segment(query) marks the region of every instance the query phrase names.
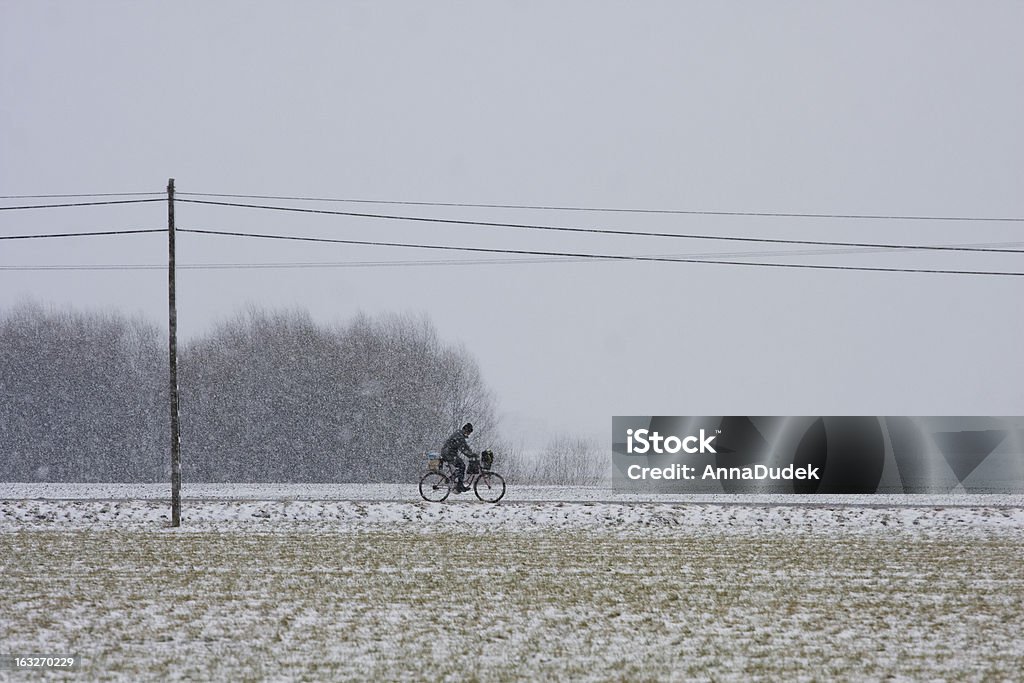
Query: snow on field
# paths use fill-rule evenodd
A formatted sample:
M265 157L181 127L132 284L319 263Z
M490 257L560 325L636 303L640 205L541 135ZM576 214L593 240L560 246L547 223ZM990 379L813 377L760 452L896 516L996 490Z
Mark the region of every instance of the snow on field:
M463 495L438 505L419 500L414 486L296 485L193 485L184 487L183 527L171 529L167 485L59 484L0 484L0 653L76 654L86 662L82 671L46 676L71 680L450 680L1002 680L1018 678L1024 655L1024 506L1020 496L734 496L636 499L600 489L510 487L507 499L494 506Z
M839 495L707 494L667 495L620 493L606 487L524 486L510 485L504 501L612 502L783 504L888 505L897 506L920 505L1013 506L1024 507L1024 494L905 494ZM181 492L184 499L273 500L315 500L404 501L413 502L421 500L415 484L235 484L183 483ZM148 484L82 483L0 483L0 499L170 499L170 483Z
M421 533L444 528L470 528L496 530L577 530L699 535L763 533L800 533L845 534L902 532L928 536L955 535L1024 534L1024 507L1019 496L729 496L638 500L615 495L606 489L513 488L499 505L483 504L468 494L438 505L419 500L415 487L395 485L263 485L194 485L184 490L183 530L236 529L270 531L282 527L358 530L396 527ZM167 486L95 484L0 484L0 532L29 528L73 529L134 527L158 528L167 523L170 515Z
M242 526L185 534L133 524L95 528L26 525L0 536L0 638L6 653L76 654L86 660L83 671L67 675L67 680L163 681L168 680L471 680L475 681L548 680L1015 680L1024 654L1024 570L1020 535L922 538L902 533L846 533L833 525L797 534L659 533L618 534L541 524L533 529L443 528L444 533L420 533L417 526L286 525L250 519ZM407 503L379 503L362 508L392 510ZM545 504L546 514L557 515L557 505Z

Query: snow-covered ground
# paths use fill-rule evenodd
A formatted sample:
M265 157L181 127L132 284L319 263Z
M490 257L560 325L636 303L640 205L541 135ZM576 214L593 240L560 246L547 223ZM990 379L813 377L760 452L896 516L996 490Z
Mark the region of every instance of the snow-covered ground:
M921 537L970 537L1007 536L1024 538L1024 507L872 507L850 506L814 507L803 505L721 505L713 503L634 504L549 502L490 505L474 501L464 504L388 501L185 500L182 510L182 532L201 531L273 532L278 530L363 531L397 528L416 533L465 529L497 531L552 531L707 537L733 535L820 534L851 535L903 533ZM0 533L23 530L160 529L166 525L171 514L168 502L159 500L0 500Z
M0 653L79 654L85 670L64 675L69 680L813 680L1014 680L1024 659L1024 508L1019 497L733 497L638 502L601 489L510 489L507 502L491 506L463 496L445 505L418 501L415 487L214 485L184 487L183 527L170 529L167 486L2 484L0 488Z
M614 502L766 504L783 504L901 506L927 505L946 506L1011 506L1024 507L1024 494L902 494L840 495L708 494L668 495L621 493L606 487L525 486L510 485L503 502L538 501L577 502ZM183 499L362 501L421 501L416 484L221 484L183 483L181 491ZM0 499L170 499L170 483L150 484L78 483L0 483Z
M663 496L643 498L619 494L603 488L511 487L500 505L481 503L470 494L452 497L444 504L425 503L411 485L344 485L210 484L183 486L183 530L272 530L279 526L339 530L363 530L395 526L419 532L446 527L500 530L576 530L698 535L795 533L858 534L899 531L921 535L971 534L1024 534L1024 497L1004 495L908 496ZM85 484L0 484L0 532L24 529L160 528L171 517L167 485Z

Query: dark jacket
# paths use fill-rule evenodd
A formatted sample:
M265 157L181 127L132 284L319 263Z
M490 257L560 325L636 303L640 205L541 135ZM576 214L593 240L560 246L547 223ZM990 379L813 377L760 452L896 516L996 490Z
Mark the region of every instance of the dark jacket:
M440 454L443 460L454 460L460 452L472 458L476 457L476 455L469 446L466 435L460 429L447 438L441 448Z

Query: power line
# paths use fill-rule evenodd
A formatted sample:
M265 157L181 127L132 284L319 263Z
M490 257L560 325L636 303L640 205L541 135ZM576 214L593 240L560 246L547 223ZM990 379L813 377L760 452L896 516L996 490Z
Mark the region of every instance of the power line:
M600 212L645 214L768 217L846 219L878 220L937 221L1009 222L1024 222L1024 218L1014 217L947 216L853 214L733 211L654 209L637 209L627 208L539 205L502 204L450 202L382 200L239 194L184 192L178 196L188 196L323 202L415 206L514 209L586 212Z
M49 238L90 237L96 236L121 235L151 233L167 233L166 229L128 229L126 230L96 231L85 232L67 233L33 234L29 235L6 235L0 236L0 240L23 240Z
M383 261L301 262L249 262L193 264L177 264L178 270L248 270L389 267L416 267L520 265L573 262L577 263L594 262L607 259L582 256L556 256L549 257L494 258L490 259L442 259ZM40 265L0 266L0 271L109 271L166 270L167 264L66 264L62 265ZM723 254L724 256L765 255L792 255L784 252L749 252L736 254ZM699 260L691 254L686 262L716 263L701 256ZM687 256L665 257L665 260L680 261ZM1018 273L997 273L990 274L1016 275ZM189 232L183 228L178 232ZM785 264L769 264L781 266Z
M30 272L37 271L41 272L54 271L103 271L122 270L126 271L137 270L167 270L167 264L97 264L93 265L85 264L59 264L57 265L42 265L0 266L0 272Z
M384 261L301 262L210 263L204 264L176 264L178 270L247 270L270 269L299 269L365 267L407 267L499 265L529 264L563 262L580 259L554 258L514 258L496 259L444 259L422 260ZM121 270L167 270L167 264L64 264L60 265L40 265L0 266L0 271L98 271Z
M179 228L177 232L211 235L295 241L406 248L513 255L559 257L567 257L616 261L681 263L695 263L750 266L776 268L791 268L825 270L842 270L868 272L884 272L1008 276L1024 276L1024 272L910 268L893 268L858 266L842 266L818 264L793 264L658 256L635 256L616 254L605 254L492 248L353 240L264 234Z
M181 264L176 265L177 270L248 270L391 267L479 266L532 264L605 261L617 258L613 256L581 256L521 258L411 260L393 261L294 262L272 262ZM167 264L62 264L51 265L0 266L0 272L11 271L112 271L167 270ZM895 269L818 266L803 266L811 268L882 271L893 272L999 275L1024 275L1016 272L985 272L909 269ZM729 262L705 259L688 259L681 257L665 257L662 261L675 262L716 264ZM739 262L734 265L756 265L782 267L801 267L787 264L764 264ZM626 257L632 260L640 260L645 257Z
M706 234L687 234L557 226L515 223L464 220L337 211L328 210L199 200L179 199L180 202L209 205L355 217L459 225L610 235L656 237L682 239L801 245L872 248L907 250L941 251L1024 254L1024 249L943 245L933 245L850 242L710 235Z
M120 204L132 204L156 202L165 202L166 200L162 198L153 198L151 199L117 200L105 201L52 204L10 206L0 207L0 211L13 210L35 209L58 208L105 205Z
M1002 271L879 267L737 261L722 257L747 256L786 256L785 252L751 252L735 254L633 255L472 247L362 240L355 240L193 229L178 230L200 234L282 240L495 254L532 257L527 258L439 260L394 262L390 261L359 262L182 264L185 269L212 269L352 267L415 265L466 265L490 263L516 263L589 260L693 263L803 269L1003 276L1024 276L1022 272ZM926 245L763 238L648 232L448 219L363 213L199 200L179 199L181 202L258 209L447 224L604 234L832 247L846 247L864 250L916 250L1021 254L1024 249L998 248L987 246ZM120 230L0 236L0 240L16 240L82 237L152 233L164 233L165 229L129 229ZM102 270L167 268L160 265L107 264L88 266L0 266L0 270ZM161 198L6 207L0 209L5 210L159 202L165 201ZM806 217L812 214L792 214Z
M186 264L176 264L177 269L192 270L298 269L334 268L466 266L487 265L522 265L556 263L593 263L594 259L567 257L510 257L502 258L389 260L385 261L270 262ZM56 265L0 266L0 271L99 270L166 270L167 265L151 264L69 264ZM793 252L763 251L748 252L721 252L679 255L679 257L699 258L829 255L852 253L871 253L867 250L797 251Z
M0 196L0 199L6 200L11 199L32 199L55 198L75 198L98 197L142 196L152 196L165 195L165 193L159 192L124 192L120 193L91 193L69 194L40 194L8 195Z

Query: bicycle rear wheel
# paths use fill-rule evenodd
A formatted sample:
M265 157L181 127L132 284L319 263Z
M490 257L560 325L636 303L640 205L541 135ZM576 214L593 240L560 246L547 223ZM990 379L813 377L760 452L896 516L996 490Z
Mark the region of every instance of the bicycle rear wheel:
M505 494L506 486L503 478L498 474L491 472L483 472L479 476L474 484L474 494L482 501L492 503L497 503Z
M451 481L448 476L440 472L430 471L421 478L419 485L419 490L422 497L429 502L443 502L449 496L451 489Z

